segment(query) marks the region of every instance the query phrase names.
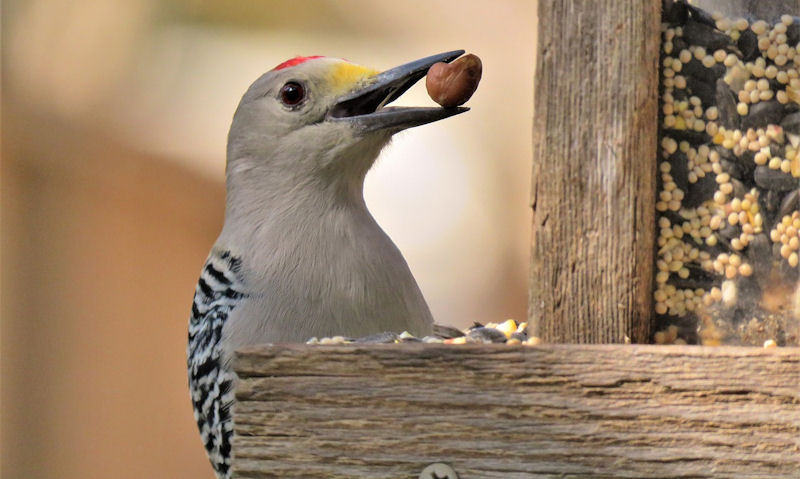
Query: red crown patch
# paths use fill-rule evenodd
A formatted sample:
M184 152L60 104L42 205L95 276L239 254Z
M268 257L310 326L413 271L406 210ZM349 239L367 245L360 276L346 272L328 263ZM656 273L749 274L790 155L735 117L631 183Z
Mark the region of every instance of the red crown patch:
M304 57L302 56L298 56L283 62L276 66L273 70L274 71L280 70L301 64L309 60L317 59L323 57L318 55L319 56L308 56Z

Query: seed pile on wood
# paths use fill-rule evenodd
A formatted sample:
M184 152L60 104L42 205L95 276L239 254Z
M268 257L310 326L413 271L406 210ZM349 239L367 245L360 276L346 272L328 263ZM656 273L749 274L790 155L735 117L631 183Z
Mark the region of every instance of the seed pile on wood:
M511 345L540 345L540 338L527 335L527 322L518 323L511 318L501 323L490 323L484 324L474 323L473 326L462 331L456 328L435 324L433 335L420 338L414 336L406 332L399 334L391 332L386 332L361 338L349 338L341 336L326 338L311 338L306 344L335 344L394 343L417 342L453 344L498 343L503 343Z
M773 23L711 14L679 1L665 8L662 26L660 126L660 156L658 172L656 271L654 297L657 322L654 342L664 343L764 345L768 340L780 345L800 345L800 301L798 264L800 237L800 19L786 14Z

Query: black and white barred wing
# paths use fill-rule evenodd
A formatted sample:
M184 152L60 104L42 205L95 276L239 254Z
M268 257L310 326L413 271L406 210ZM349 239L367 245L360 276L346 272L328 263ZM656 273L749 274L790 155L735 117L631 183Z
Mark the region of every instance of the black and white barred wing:
M231 409L234 397L234 373L223 362L223 353L220 341L223 327L231 312L245 297L241 277L241 260L227 251L212 251L204 267L197 285L189 323L187 357L189 384L195 419L210 460L220 479L229 478L231 438L233 433L231 415Z

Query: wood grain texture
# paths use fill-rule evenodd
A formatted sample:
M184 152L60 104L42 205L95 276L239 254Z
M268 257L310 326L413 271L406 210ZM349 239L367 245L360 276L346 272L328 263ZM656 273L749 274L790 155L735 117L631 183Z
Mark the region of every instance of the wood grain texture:
M575 0L538 0L539 25L534 95L532 201L533 214L529 304L529 317L534 333L548 342L619 343L629 336L635 342L649 342L649 326L651 322L657 132L657 69L659 45L660 0L634 2Z
M800 467L800 348L712 348L668 346L562 345L523 347L500 345L408 345L332 346L279 345L250 348L240 352L235 366L241 378L235 410L234 477L241 478L411 479L432 461L452 464L461 479L570 478L714 478L796 478Z

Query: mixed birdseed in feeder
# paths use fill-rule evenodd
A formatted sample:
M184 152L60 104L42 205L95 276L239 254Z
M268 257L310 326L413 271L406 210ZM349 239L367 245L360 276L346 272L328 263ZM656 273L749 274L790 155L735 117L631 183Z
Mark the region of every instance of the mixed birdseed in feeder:
M800 274L798 270L800 241L800 19L787 14L772 23L762 20L726 17L709 13L682 2L675 2L665 8L662 32L660 104L660 155L658 173L656 266L654 300L657 321L654 338L655 343L724 344L763 345L799 345L800 337Z

